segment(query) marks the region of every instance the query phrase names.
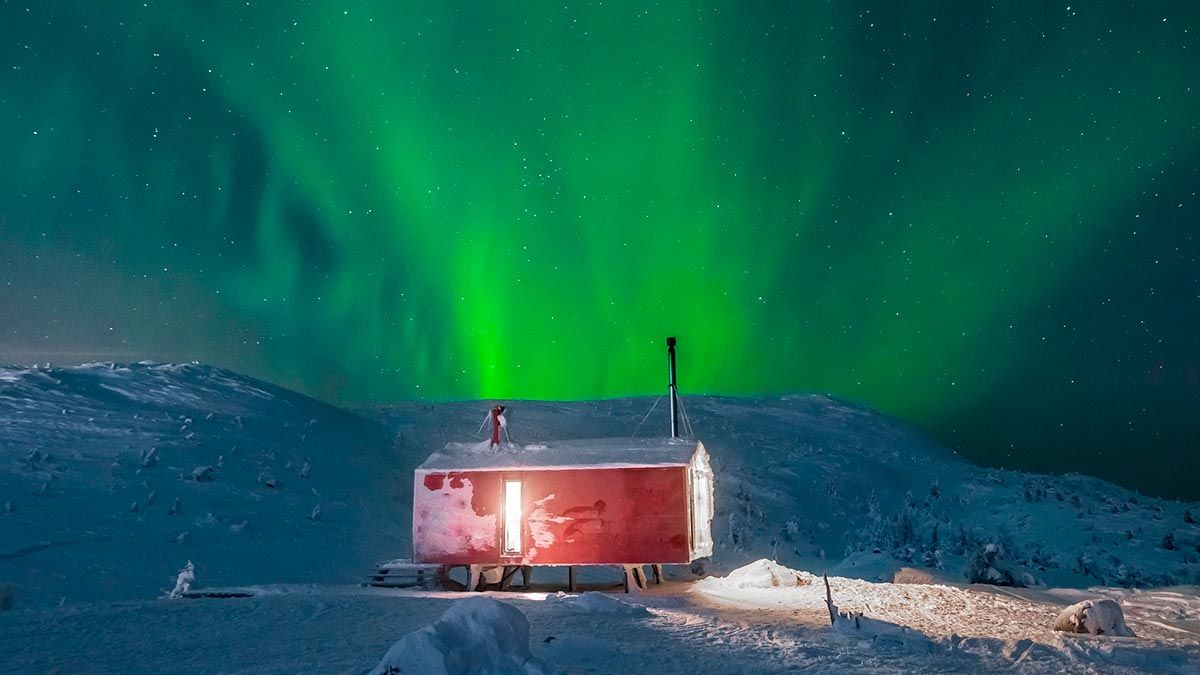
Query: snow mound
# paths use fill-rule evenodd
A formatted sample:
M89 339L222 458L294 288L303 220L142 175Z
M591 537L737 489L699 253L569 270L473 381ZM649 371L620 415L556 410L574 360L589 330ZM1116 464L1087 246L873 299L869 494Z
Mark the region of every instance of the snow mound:
M732 571L724 578L710 578L703 580L711 586L718 585L730 590L757 589L765 589L781 587L811 586L817 577L809 573L791 569L770 560L763 558Z
M174 589L169 593L168 598L175 599L182 597L189 592L193 583L195 583L195 569L193 563L189 560L183 568L178 572Z
M532 656L529 647L530 624L524 614L514 606L488 597L476 596L455 602L436 622L406 635L393 645L371 673L375 674L400 673L420 673L431 675L458 673L520 673L539 674L553 671L547 664Z
M594 614L604 614L627 617L634 617L649 616L649 612L645 607L623 601L601 592L585 592L577 596L571 596L561 592L547 596L547 602L553 604L561 604L576 612Z
M1126 637L1135 637L1133 631L1126 625L1122 608L1116 601L1107 598L1082 601L1068 607L1059 615L1054 627L1056 631L1075 633L1086 633L1092 635L1110 635Z

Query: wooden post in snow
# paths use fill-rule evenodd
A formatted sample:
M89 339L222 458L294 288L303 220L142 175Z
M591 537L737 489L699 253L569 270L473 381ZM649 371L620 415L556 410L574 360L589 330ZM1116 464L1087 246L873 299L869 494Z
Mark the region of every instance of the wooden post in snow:
M831 623L831 627L836 624L837 612L835 605L832 603L830 586L827 575L823 575L824 583L826 591L826 603Z

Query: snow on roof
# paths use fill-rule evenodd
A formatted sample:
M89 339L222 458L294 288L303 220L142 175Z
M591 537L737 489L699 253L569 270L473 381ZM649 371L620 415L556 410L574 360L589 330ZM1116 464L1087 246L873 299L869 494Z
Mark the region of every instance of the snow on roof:
M505 443L491 449L487 441L476 443L450 443L431 455L416 471L511 470L534 468L560 469L577 468L609 468L679 466L687 466L701 443L695 440L664 438L619 438L608 438L561 440L527 445Z

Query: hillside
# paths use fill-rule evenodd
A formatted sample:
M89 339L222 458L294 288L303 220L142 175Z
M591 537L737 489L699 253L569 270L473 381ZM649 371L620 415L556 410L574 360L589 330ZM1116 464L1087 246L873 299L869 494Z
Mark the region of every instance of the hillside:
M210 585L356 582L372 562L408 553L412 469L444 442L475 438L488 403L411 404L346 411L224 370L198 365L93 364L80 367L0 369L0 575L30 604L153 597L165 591L175 570L192 559ZM1200 582L1200 527L1186 520L1198 507L1143 496L1086 476L1043 476L971 466L902 423L819 395L770 399L686 398L688 417L713 457L717 480L716 553L702 571L719 574L759 557L772 557L791 567L887 581L901 567L921 568L939 580L966 581L969 569L1016 585L1087 586L1159 586ZM510 404L510 431L515 442L662 432L666 407L648 398L574 403L517 402Z
M0 580L15 586L21 605L154 597L169 589L174 573L189 559L205 570L211 582L347 582L357 580L365 564L403 549L408 536L406 519L398 517L394 473L383 472L390 464L386 432L375 423L284 389L222 370L198 365L95 364L64 368L0 369L0 558Z
M716 550L707 572L723 573L758 557L771 557L792 567L886 581L901 567L921 567L938 579L967 582L969 568L995 569L999 580L1018 584L1081 587L1098 584L1137 587L1200 583L1200 526L1188 522L1190 512L1200 519L1200 507L1140 495L1110 483L1082 475L1048 476L979 467L968 463L910 427L866 409L816 395L764 399L687 397L685 403L696 433L712 455L717 484ZM513 402L507 411L513 441L523 443L579 437L661 433L666 425L665 402L655 407L653 398L572 403ZM448 439L475 438L488 403L475 402L434 405L409 404L361 411L392 429L402 465L408 466ZM1169 534L1174 548L1163 548Z
M1061 672L1069 667L1117 672L1193 672L1200 661L1200 594L1195 586L1142 591L1103 587L1197 583L1197 529L1188 519L1198 508L1139 495L1093 478L1040 476L971 466L902 423L819 395L768 399L686 398L688 416L712 457L718 487L713 558L668 570L669 582L633 599L636 608L595 597L554 595L562 570L540 569L531 592L491 592L529 621L529 652L553 672L770 672L808 668L815 671ZM146 364L0 369L0 633L0 671L157 672L364 672L400 637L426 627L465 596L453 592L359 588L364 573L376 560L407 555L410 548L411 475L414 467L447 441L474 439L489 402L407 404L345 411L248 377L206 366ZM647 398L575 403L509 402L509 429L514 443L663 432L666 407ZM864 612L863 627L829 627L821 588L743 588L731 572L765 556L805 574L829 571L834 600L849 611ZM1050 628L1065 605L1099 595L1120 601L1137 638L1068 636ZM197 588L237 590L235 599L161 600L187 561L194 563ZM612 569L591 568L581 578L591 589L608 590L619 577ZM967 585L971 577L1032 588Z

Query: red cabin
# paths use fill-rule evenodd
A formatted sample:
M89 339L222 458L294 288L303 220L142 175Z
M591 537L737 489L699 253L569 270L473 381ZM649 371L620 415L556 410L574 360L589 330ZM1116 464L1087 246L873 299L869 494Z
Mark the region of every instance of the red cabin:
M608 438L551 442L526 446L449 443L415 470L413 514L413 559L416 564L469 565L475 574L484 567L511 568L538 565L652 564L685 563L712 553L713 477L707 453L699 441L674 438Z

